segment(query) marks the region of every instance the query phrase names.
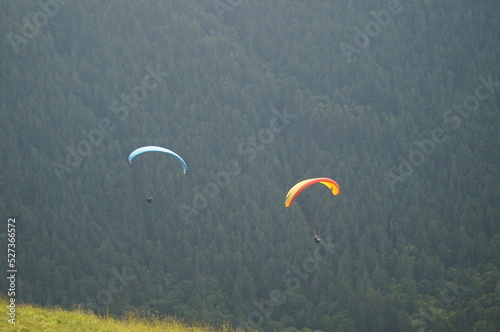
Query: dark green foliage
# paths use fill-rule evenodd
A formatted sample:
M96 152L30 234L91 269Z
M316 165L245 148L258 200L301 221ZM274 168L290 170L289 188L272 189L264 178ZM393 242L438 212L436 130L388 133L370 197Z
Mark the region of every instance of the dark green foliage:
M118 315L132 308L214 322L230 321L239 326L270 331L412 331L495 331L500 329L500 204L499 7L498 1L288 1L145 1L76 1L54 2L4 1L0 3L0 165L0 218L17 217L18 300L67 307L80 303L96 311ZM314 176L335 178L343 190L338 197L313 189L289 208L284 207L285 194L295 182ZM143 158L129 167L126 156L141 145L162 145L179 153L188 162L188 175L182 174L177 161L166 158ZM304 219L325 221L323 246L315 245ZM159 189L153 205L143 199ZM1 278L0 285L6 290L7 279Z

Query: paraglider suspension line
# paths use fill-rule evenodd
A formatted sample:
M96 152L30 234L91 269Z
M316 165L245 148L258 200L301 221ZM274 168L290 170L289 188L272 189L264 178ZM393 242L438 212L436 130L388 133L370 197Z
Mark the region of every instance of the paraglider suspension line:
M310 222L306 220L306 223L308 226L313 235L315 235L319 234L314 227Z
M321 233L324 227L325 223L325 219L323 218L321 219L320 220L319 225L318 234Z
M158 192L159 192L163 190L164 183L160 183L162 184L157 188L157 191L156 189L152 195L149 195L154 198Z

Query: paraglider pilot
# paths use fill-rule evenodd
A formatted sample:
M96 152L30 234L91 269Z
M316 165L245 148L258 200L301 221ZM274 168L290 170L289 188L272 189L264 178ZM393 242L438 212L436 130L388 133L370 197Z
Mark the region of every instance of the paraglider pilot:
M145 202L152 203L153 202L153 198L155 197L152 196L147 197L145 200L147 201Z
M314 241L319 244L320 243L322 242L321 238L317 235L314 236Z

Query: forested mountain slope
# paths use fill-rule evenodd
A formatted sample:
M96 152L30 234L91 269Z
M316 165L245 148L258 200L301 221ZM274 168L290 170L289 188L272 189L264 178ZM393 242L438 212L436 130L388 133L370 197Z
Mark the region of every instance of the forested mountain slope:
M121 314L126 309L137 308L159 313L267 331L323 330L328 331L495 331L500 329L499 223L500 219L500 70L500 6L497 1L329 1L130 0L110 1L4 1L0 3L0 146L0 216L16 218L17 301L68 307L79 303L101 313ZM317 187L307 191L289 209L284 206L286 192L298 181L313 177L330 177L340 184L342 192L335 197ZM186 176L175 159L147 156L129 166L128 153L143 145L165 146L181 155L189 167ZM325 223L322 245L315 245L305 221ZM157 191L153 204L147 204L143 198ZM1 278L1 289L8 289L7 279Z

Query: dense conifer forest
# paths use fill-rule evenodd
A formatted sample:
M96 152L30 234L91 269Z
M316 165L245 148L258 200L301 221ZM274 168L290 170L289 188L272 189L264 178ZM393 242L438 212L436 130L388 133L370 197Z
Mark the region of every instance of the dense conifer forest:
M500 4L497 0L468 1L434 0L252 0L130 0L116 1L24 0L0 2L0 208L3 275L7 274L8 219L15 219L15 301L66 308L79 305L101 314L120 315L132 308L201 321L263 331L488 331L500 331ZM320 185L304 190L292 206L284 208L285 195L296 182L312 177L328 177L337 180L342 192L335 197ZM163 146L180 154L189 166L185 176L177 160L155 154L128 165L128 153L144 145ZM322 244L315 244L307 223L324 224ZM2 276L0 286L6 295L11 281ZM143 198L155 192L154 202L148 205Z

